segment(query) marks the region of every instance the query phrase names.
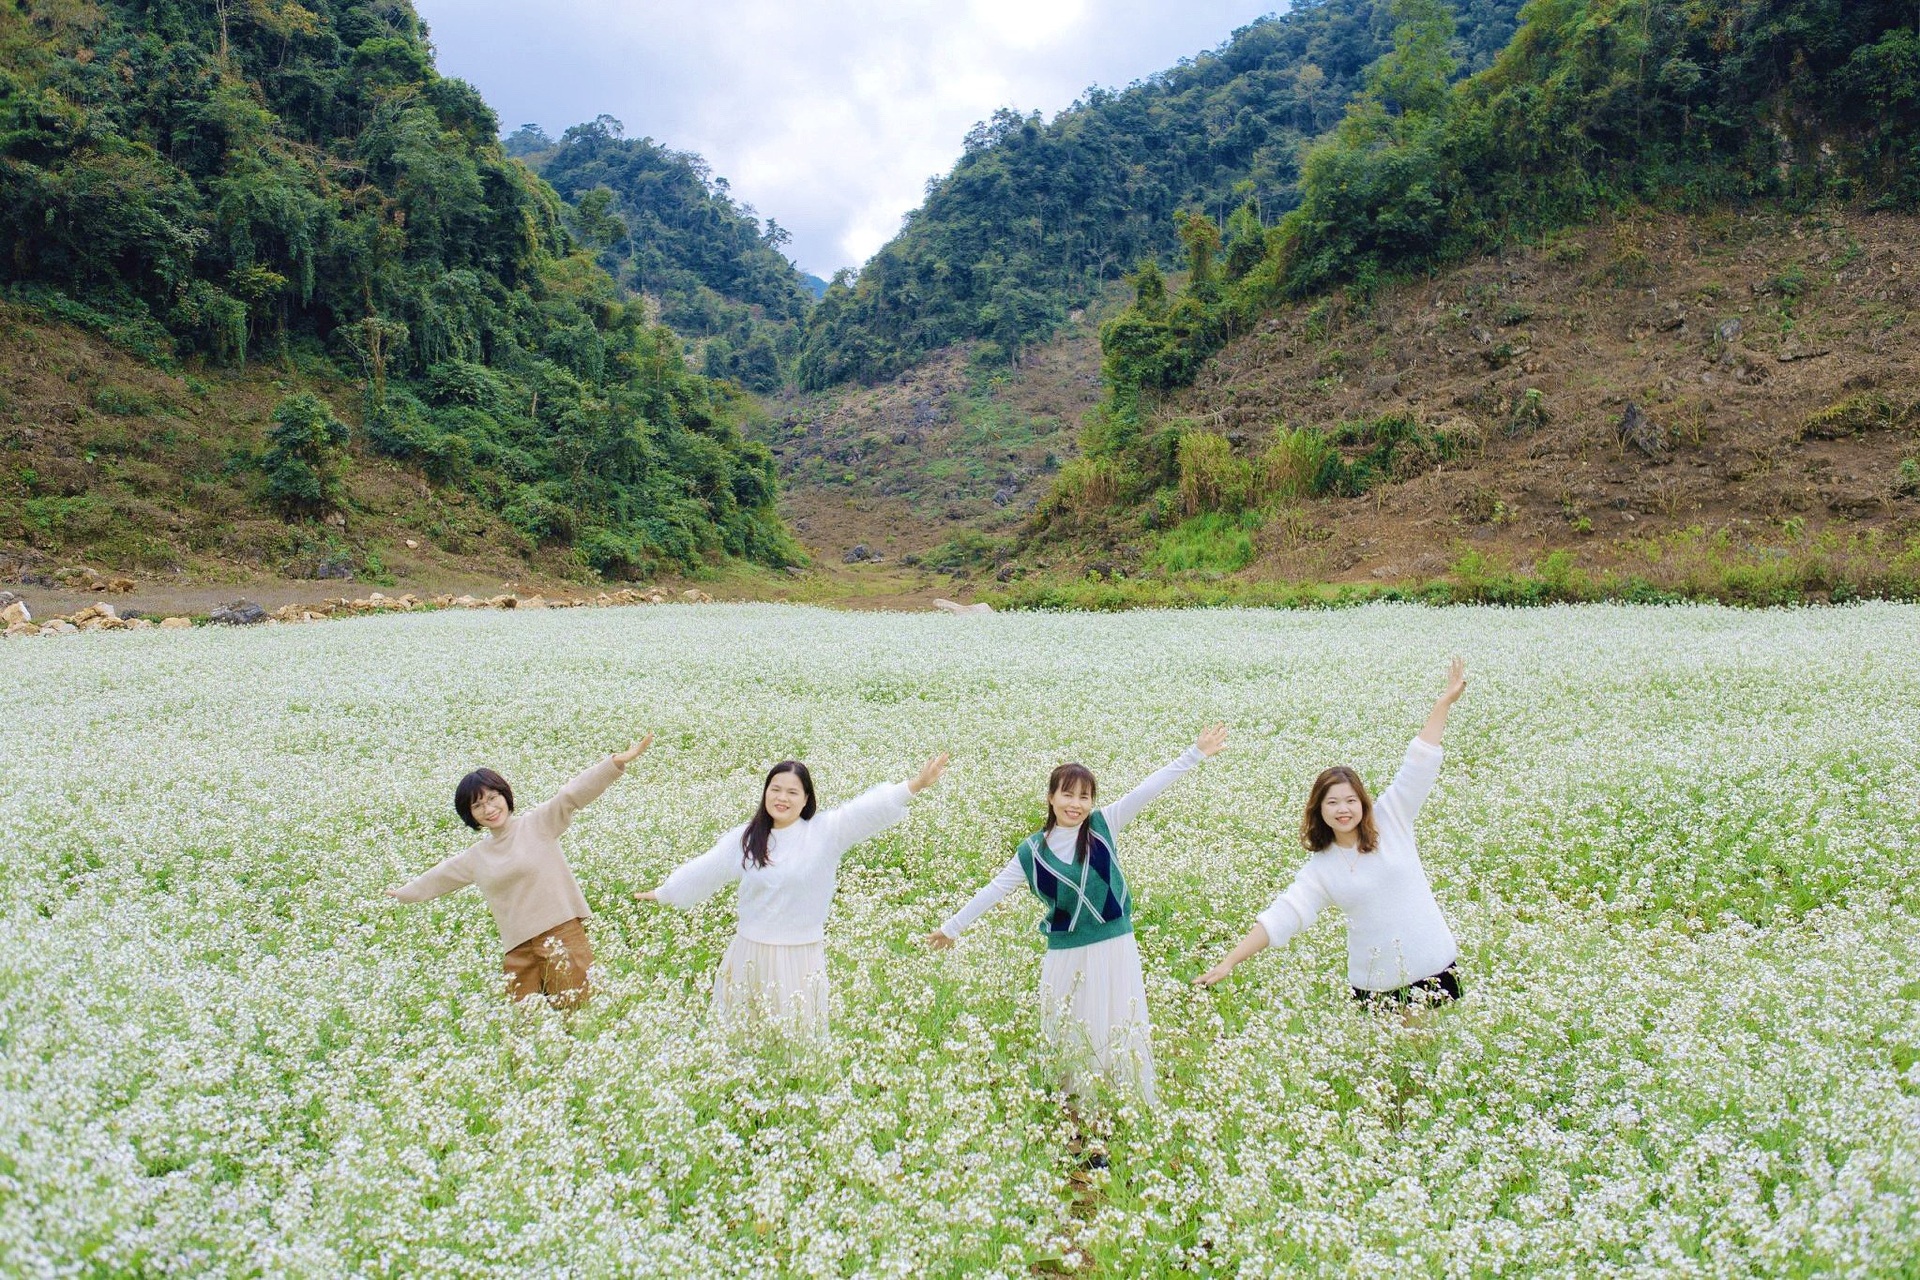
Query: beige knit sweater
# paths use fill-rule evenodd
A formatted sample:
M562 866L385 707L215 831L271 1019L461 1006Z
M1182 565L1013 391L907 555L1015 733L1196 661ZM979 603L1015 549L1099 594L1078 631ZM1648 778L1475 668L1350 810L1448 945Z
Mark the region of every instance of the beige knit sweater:
M467 850L448 858L400 888L396 896L403 902L423 902L471 884L478 885L495 918L503 947L509 950L567 921L590 914L581 891L559 847L558 840L576 813L601 795L625 770L609 756L565 784L555 797L530 810L512 815L499 833L489 832Z

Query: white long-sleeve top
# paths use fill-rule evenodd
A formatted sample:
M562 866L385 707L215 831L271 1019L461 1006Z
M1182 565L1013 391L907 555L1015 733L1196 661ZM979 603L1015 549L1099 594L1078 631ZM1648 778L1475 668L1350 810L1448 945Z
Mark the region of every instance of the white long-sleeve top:
M1364 990L1388 991L1440 972L1457 959L1458 945L1438 906L1416 847L1413 824L1439 773L1444 754L1439 746L1414 738L1392 783L1373 803L1378 845L1372 854L1331 845L1312 855L1296 874L1293 881L1258 918L1273 946L1281 945L1306 928L1327 906L1337 906L1347 915L1349 984Z
M677 868L656 891L659 900L682 909L690 908L738 880L738 933L747 940L772 945L799 945L823 941L840 862L846 851L904 818L912 793L905 782L873 787L848 803L770 832L766 867L746 864L741 843L746 824L730 829L708 851Z
M1158 770L1115 802L1099 810L1115 835L1171 784L1200 764L1204 758L1196 747L1189 747L1172 762ZM942 924L941 931L954 940L984 913L1010 893L1026 885L1026 877L1017 854L955 914ZM1055 825L1047 834L1047 846L1056 856L1072 861L1080 828L1077 824L1071 827Z

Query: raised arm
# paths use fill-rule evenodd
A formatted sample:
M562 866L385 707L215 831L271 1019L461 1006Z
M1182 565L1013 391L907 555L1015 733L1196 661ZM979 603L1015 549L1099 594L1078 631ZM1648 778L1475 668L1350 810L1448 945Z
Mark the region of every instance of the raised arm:
M1256 917L1256 923L1227 956L1194 980L1196 985L1211 986L1222 980L1240 963L1270 946L1282 945L1307 927L1331 901L1310 862L1297 873L1292 884Z
M983 914L1010 893L1021 887L1026 880L1017 854L957 912L937 930L926 937L927 944L937 950L952 946L961 934Z
M454 891L474 882L467 850L446 859L406 884L386 890L387 896L409 904L432 899Z
M818 816L814 822L824 829L826 842L836 855L841 854L904 818L908 801L915 795L938 782L948 766L948 756L941 754L930 759L913 779L901 784L885 784L871 788L847 803Z
M1383 816L1403 822L1410 828L1438 777L1444 756L1441 743L1452 706L1464 693L1466 685L1464 660L1456 656L1450 660L1446 686L1419 734L1409 745L1394 779L1375 802Z
M1202 762L1224 748L1227 733L1225 725L1217 724L1204 731L1195 744L1184 751L1173 761L1155 772L1119 799L1101 809L1111 829L1118 832L1170 785Z
M623 751L612 753L566 783L555 796L538 806L528 816L538 822L554 835L564 832L577 812L601 796L624 772L627 766L651 747L654 735L649 734Z
M1447 683L1418 736L1420 740L1436 747L1441 745L1451 708L1465 692L1466 680L1464 659L1455 655L1449 662Z
M744 828L736 827L726 833L706 852L678 867L654 890L637 892L632 896L639 901L658 901L684 910L695 906L727 885L740 879L744 870L742 836Z

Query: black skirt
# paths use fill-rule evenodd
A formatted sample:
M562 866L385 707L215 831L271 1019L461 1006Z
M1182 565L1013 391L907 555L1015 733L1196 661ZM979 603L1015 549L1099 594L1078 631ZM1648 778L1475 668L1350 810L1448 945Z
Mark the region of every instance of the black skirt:
M1368 1002L1378 1002L1405 1005L1416 1003L1437 1004L1460 998L1461 994L1456 971L1457 961L1436 974L1395 989L1377 991L1355 987L1351 989L1353 999Z

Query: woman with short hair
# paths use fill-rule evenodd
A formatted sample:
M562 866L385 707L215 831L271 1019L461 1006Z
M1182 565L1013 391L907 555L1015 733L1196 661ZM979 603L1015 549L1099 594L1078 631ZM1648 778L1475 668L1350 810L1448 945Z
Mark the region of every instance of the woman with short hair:
M409 904L429 900L471 884L478 885L492 912L506 953L503 963L510 999L541 995L555 1008L574 1008L592 995L588 971L595 961L585 929L588 906L557 841L580 810L601 796L654 741L650 734L621 752L613 753L565 784L557 795L523 814L516 814L512 787L492 769L478 769L464 776L456 788L454 808L465 825L484 834L481 840L402 886L387 889L388 896Z

